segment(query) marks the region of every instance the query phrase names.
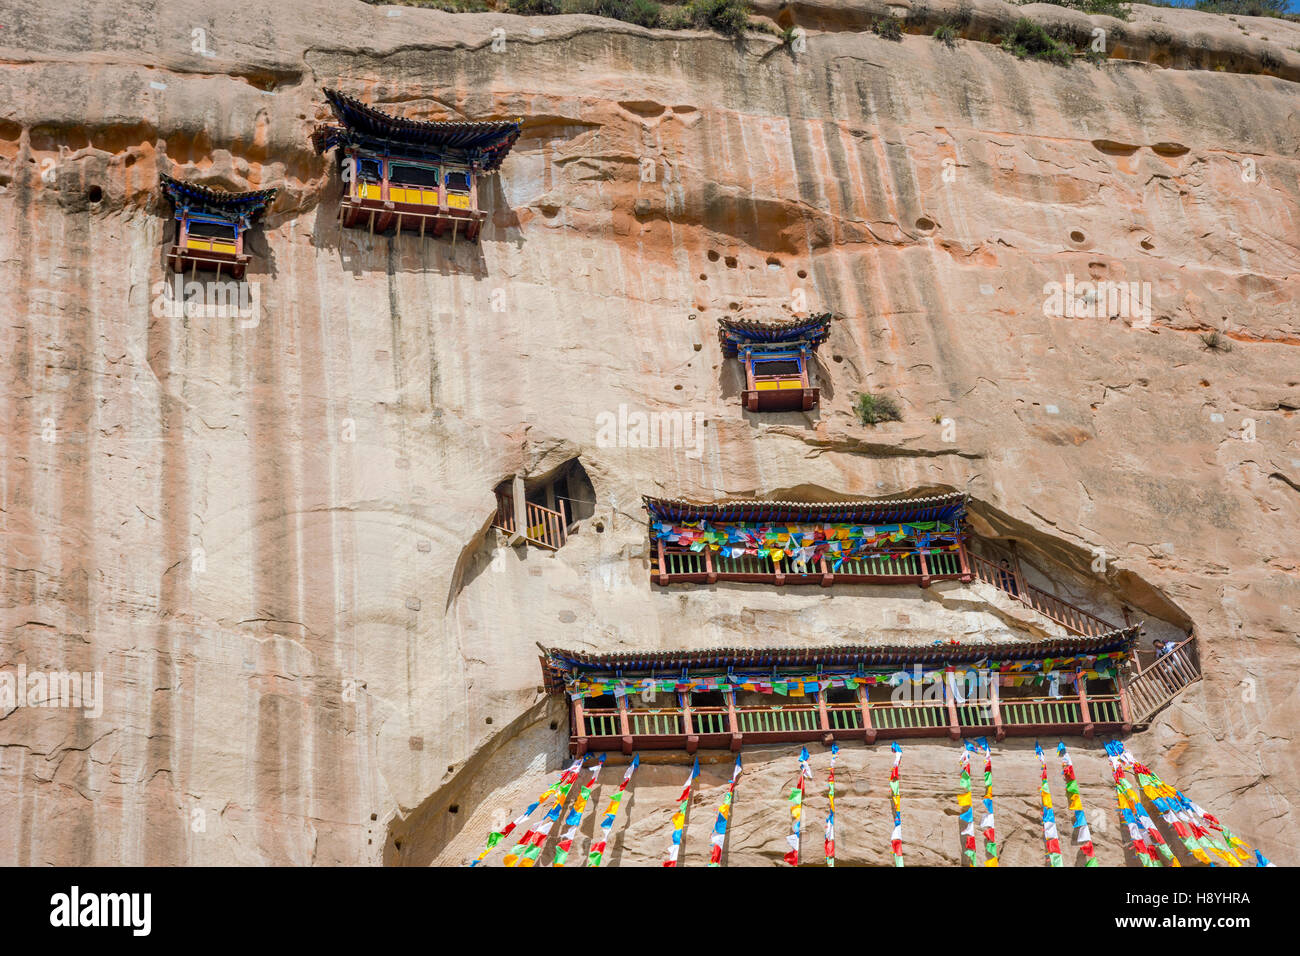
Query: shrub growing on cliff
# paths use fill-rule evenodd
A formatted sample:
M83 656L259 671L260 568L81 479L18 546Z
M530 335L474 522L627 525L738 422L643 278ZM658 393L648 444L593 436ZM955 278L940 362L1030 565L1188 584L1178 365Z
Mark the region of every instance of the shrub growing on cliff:
M933 33L933 38L949 47L955 47L958 36L958 30L952 23L944 23L936 27Z
M855 412L863 425L874 425L882 422L902 420L901 411L895 399L885 395L873 395L869 393L860 393L855 404Z
M1210 332L1201 334L1200 338L1206 350L1226 353L1231 351L1231 344L1227 337L1222 335L1219 331L1215 330Z
M1014 23L1010 33L1003 38L1001 46L1004 50L1020 58L1030 58L1055 63L1059 65L1069 65L1072 60L1072 48L1053 38L1042 26L1027 18L1019 18Z
M1114 18L1127 21L1131 18L1131 11L1127 3L1117 0L1038 0L1089 14L1110 16Z
M693 24L698 27L713 29L730 36L743 36L748 26L752 8L749 0L692 0L687 5Z
M553 15L561 12L559 0L507 0L506 7L509 12L522 15Z
M871 27L872 32L885 39L896 40L901 40L902 32L902 22L897 16L889 15L874 20Z
M563 13L584 14L604 17L651 28L660 24L663 9L653 0L563 0Z

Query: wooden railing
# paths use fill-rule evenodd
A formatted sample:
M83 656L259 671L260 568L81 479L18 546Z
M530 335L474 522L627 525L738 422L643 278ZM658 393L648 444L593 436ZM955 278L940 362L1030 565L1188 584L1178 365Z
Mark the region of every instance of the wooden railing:
M1129 679L1127 686L1134 722L1145 723L1160 709L1188 686L1201 678L1199 659L1194 638L1189 638L1169 652L1158 657L1144 669Z
M1009 567L1001 567L989 559L975 553L969 553L971 570L975 578L1000 589L1012 597L1070 631L1083 636L1096 636L1118 630L1119 626L1110 623L1090 613L1031 584L1024 582L1017 565L1013 565L1011 559L1006 559Z
M556 551L566 543L568 531L563 501L559 512L525 501L525 528L521 531L516 525L512 492L498 488L496 515L492 525L510 535L520 534L524 539L538 546Z
M654 577L658 584L683 583L712 583L716 581L787 584L880 583L920 583L923 587L936 580L969 580L969 573L964 570L962 552L956 551L935 553L875 554L842 561L837 570L826 558L803 562L786 555L778 562L752 555L730 557L710 548L694 551L667 546L660 542L657 547L658 562Z
M830 736L845 740L886 738L996 735L1079 734L1089 736L1098 732L1125 732L1131 728L1124 698L1118 694L1094 695L1069 693L1059 697L970 699L959 703L951 697L935 700L860 700L855 703L790 703L761 706L693 707L574 709L573 747L577 750L622 748L685 749L733 747L738 744L813 741Z

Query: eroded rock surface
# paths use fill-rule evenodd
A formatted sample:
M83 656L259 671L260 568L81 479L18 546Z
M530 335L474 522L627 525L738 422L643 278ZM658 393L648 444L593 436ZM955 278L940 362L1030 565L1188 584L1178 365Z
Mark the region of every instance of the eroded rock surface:
M1018 538L1094 581L1098 603L1122 595L1140 614L1198 634L1206 677L1131 741L1133 752L1282 864L1300 861L1294 833L1300 451L1294 411L1300 406L1300 173L1294 24L1238 18L1279 52L1278 76L1246 68L1239 28L1223 18L1139 7L1131 36L1149 36L1153 16L1223 52L1223 72L1146 56L1066 69L1017 59L975 38L950 49L924 35L881 41L832 2L809 6L807 48L795 54L772 37L656 32L596 18L464 15L327 0L0 6L0 284L3 288L0 665L104 672L103 716L25 707L0 716L0 862L26 864L461 862L479 848L495 811L531 800L565 762L563 710L540 694L536 645L658 647L858 640L899 624L943 638L1007 624L944 591L652 589L640 495L840 498L968 489L991 533ZM524 133L486 196L494 213L478 246L339 230L337 175L307 142L328 85L409 117L523 118ZM173 318L157 307L169 210L155 196L159 171L223 187L283 190L253 251L258 318ZM718 356L715 318L829 310L839 316L820 355L823 407L811 415L742 415L737 371ZM504 551L489 527L500 480L543 472L579 455L596 491L595 513L561 552ZM937 741L908 744L903 786L909 862L956 862L955 748ZM748 754L727 862L779 860L794 748ZM840 846L845 861L888 863L887 747L844 748ZM1033 746L1012 741L997 748L998 804L1007 862L1040 862ZM658 864L683 768L645 763L610 861ZM600 447L597 417L620 407L698 413L708 420L700 449ZM1151 315L1062 318L1044 314L1045 286L1067 278L1150 283ZM1099 744L1073 743L1086 805L1111 811L1097 848L1104 863L1125 858ZM706 765L683 860L698 864L731 758ZM859 390L898 395L904 421L866 429L850 411ZM804 847L816 850L822 805L812 793ZM1232 350L1206 349L1207 332L1220 331ZM601 809L622 768L602 776Z

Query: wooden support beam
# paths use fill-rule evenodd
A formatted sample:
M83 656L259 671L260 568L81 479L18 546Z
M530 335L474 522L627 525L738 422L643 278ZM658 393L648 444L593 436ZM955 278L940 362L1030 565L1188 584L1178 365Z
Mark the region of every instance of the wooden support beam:
M577 698L572 701L571 710L572 732L573 736L585 739L586 735L583 708L583 702L582 698Z
M961 570L961 581L968 584L973 578L966 542L966 536L964 533L959 535L958 539L960 564Z
M876 731L872 725L869 704L868 691L866 685L860 683L857 689L860 709L866 742L870 744L876 741Z
M920 587L927 588L931 585L931 579L928 565L927 554L925 550L919 550L917 553L919 558L921 573Z
M949 718L949 736L955 740L960 739L961 733L953 690L950 679L954 672L953 667L947 667L945 671L943 690Z
M1080 708L1081 721L1083 725L1083 735L1089 738L1093 736L1094 728L1089 709L1086 692L1086 680L1082 671L1076 671L1076 678Z
M999 741L1005 739L1006 733L1002 720L1000 708L999 683L1000 675L994 672L990 677L989 687L990 703L994 725L995 739Z
M711 584L715 583L718 579L718 573L714 564L713 549L706 544L703 550L705 559L706 577L706 583Z
M658 569L659 567L658 582L661 585L667 585L670 579L666 563L665 548L663 540L657 541L658 555Z
M627 698L625 694L616 696L621 736L622 753L631 754L633 750L633 738L630 731L630 721L628 713Z
M514 533L508 542L512 546L526 537L528 526L527 522L526 503L524 480L521 475L515 475L512 480L512 489L511 493L514 516Z
M734 691L727 691L723 693L728 713L728 724L731 735L730 747L731 751L739 751L743 741L743 734L740 732L735 704Z

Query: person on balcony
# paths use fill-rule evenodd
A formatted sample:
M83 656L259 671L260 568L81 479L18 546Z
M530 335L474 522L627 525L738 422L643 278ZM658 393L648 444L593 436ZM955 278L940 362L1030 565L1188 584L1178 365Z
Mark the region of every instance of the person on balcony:
M1013 597L1018 597L1018 588L1014 573L1011 568L1007 559L1002 559L1000 563L1000 568L999 573L1001 584L1001 588Z

